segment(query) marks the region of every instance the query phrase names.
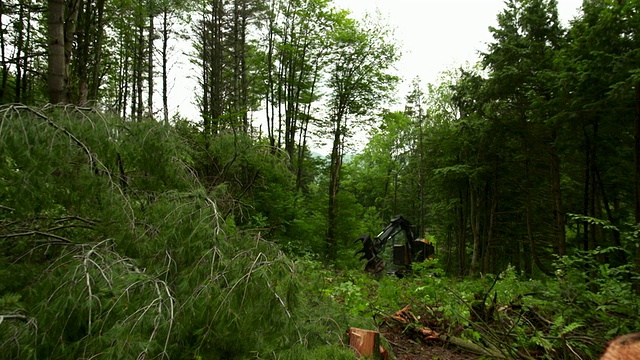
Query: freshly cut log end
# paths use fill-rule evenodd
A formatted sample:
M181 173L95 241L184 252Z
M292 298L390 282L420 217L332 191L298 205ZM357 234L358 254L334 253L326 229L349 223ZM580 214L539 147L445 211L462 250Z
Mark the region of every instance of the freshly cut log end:
M608 343L608 346L601 358L601 360L629 360L640 359L640 333L635 333L618 337Z
M349 340L349 344L355 351L358 357L369 357L376 360L388 360L388 352L380 344L380 334L376 331L362 329L351 327L347 333Z

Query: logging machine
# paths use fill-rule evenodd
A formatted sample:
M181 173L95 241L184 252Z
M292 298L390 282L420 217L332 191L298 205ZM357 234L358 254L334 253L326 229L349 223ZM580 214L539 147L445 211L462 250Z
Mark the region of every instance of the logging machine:
M433 258L435 253L433 245L428 240L416 238L414 234L415 226L401 216L396 216L390 223L379 235L372 239L369 234L360 236L356 241L361 241L363 248L355 253L361 254L360 259L366 260L365 269L366 271L377 274L385 271L390 274L394 274L401 277L410 269L413 262L421 262L429 258Z

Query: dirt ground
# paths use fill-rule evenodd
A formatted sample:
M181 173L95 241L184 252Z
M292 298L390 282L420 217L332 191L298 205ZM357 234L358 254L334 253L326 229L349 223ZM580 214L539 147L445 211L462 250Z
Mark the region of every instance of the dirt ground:
M379 326L379 331L390 347L397 360L420 360L424 359L445 360L472 360L479 359L478 355L473 354L443 341L441 335L445 335L445 329L456 331L455 329L451 329L448 323L442 321L442 316L437 311L423 307L419 311L418 317L410 307L406 307L393 315L386 318Z
M479 356L463 352L453 347L436 340L427 342L417 339L412 339L395 328L391 328L387 326L382 326L380 331L391 347L392 352L396 356L397 360L427 360L431 359L436 360L474 360L479 358Z

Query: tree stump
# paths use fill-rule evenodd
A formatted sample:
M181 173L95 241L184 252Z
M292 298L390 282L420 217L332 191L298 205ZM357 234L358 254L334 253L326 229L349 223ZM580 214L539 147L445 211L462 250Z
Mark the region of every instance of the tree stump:
M388 359L387 351L380 344L380 334L376 331L361 329L352 327L348 330L349 344L356 352L358 357L367 356L365 357L370 357L375 360L384 360Z
M609 342L608 346L604 354L602 355L601 360L623 360L640 359L640 333L635 333L621 336Z

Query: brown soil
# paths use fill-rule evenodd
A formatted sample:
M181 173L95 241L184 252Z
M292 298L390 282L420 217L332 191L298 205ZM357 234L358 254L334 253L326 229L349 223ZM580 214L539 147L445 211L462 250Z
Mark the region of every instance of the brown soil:
M438 336L443 334L449 325L443 322L440 314L431 310L423 312L418 316L414 315L410 308L406 307L383 321L379 328L380 333L386 340L397 360L420 360L424 359L445 360L474 360L480 357L441 340Z
M434 340L426 342L419 339L414 339L401 331L396 327L390 327L385 325L379 329L381 333L391 347L392 352L396 357L397 360L424 360L428 359L441 360L474 360L479 359L479 356L467 353L459 350L454 347L442 342L438 340Z

